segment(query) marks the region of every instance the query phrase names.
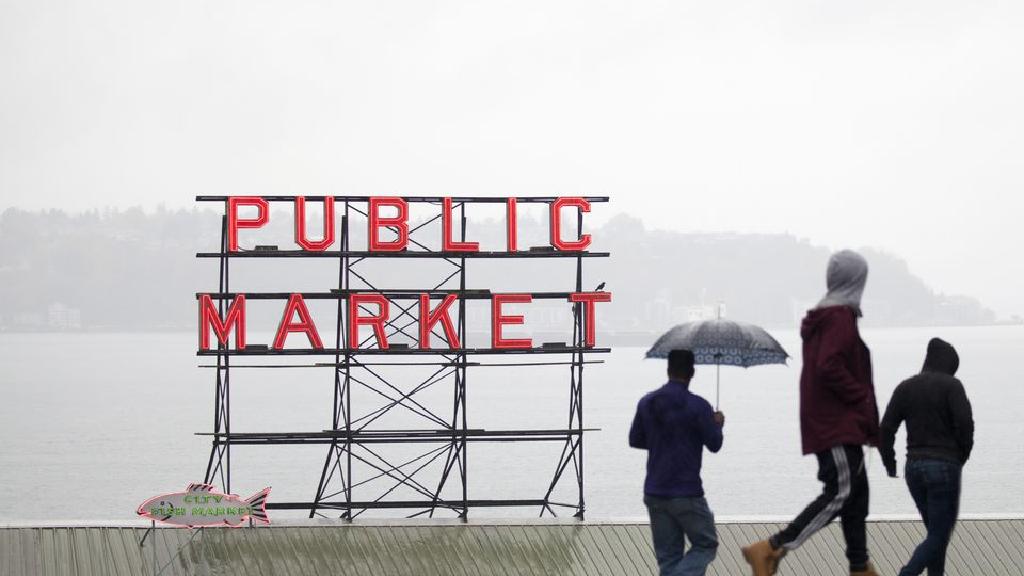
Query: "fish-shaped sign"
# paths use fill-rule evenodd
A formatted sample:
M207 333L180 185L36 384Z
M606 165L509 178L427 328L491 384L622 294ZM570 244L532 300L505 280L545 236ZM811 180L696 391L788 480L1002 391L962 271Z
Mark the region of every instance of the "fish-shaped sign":
M158 496L145 501L137 510L137 514L164 523L188 528L223 526L236 527L244 525L249 519L270 524L266 511L266 501L270 491L269 487L244 500L237 495L215 492L213 486L208 484L189 484L185 491Z

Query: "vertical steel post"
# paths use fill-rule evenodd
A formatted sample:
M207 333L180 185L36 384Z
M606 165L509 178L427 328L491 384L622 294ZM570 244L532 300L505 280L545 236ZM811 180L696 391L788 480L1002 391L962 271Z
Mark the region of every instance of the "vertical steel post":
M231 446L232 442L230 420L231 413L230 404L230 356L227 352L229 345L226 341L223 345L224 360L223 419L226 444L223 464L225 475L224 490L226 494L231 494ZM227 248L227 224L225 215L224 236L224 249L222 255L224 263L224 270L222 292L226 293L230 292L230 261ZM221 317L224 318L223 301L221 301L222 306Z
M461 377L456 377L456 386L462 404L456 408L461 411L461 431L459 449L458 453L461 459L461 471L463 510L461 516L463 520L468 519L468 454L467 439L465 433L468 428L467 421L467 392L466 387L467 365L467 357L464 352L456 357L461 364L456 370L458 374L461 370ZM462 348L466 348L466 326L465 303L466 277L466 258L462 257L460 261L460 289L462 293L460 298L459 317L459 335ZM465 201L460 205L461 231L461 241L465 242L466 236L467 219L465 213Z
M576 517L582 520L585 512L584 489L584 439L582 430L584 426L583 417L583 380L584 354L582 350L586 343L584 322L592 322L592 319L583 319L582 303L576 303L575 317L576 323L576 341L574 345L578 350L573 353L578 364L572 368L576 370L576 423L580 431L577 438L578 454L577 479L578 487L578 509ZM580 254L576 260L576 292L583 292L583 258ZM577 226L578 236L582 237L583 217L583 211L578 209Z
M342 411L345 422L345 438L346 472L344 482L344 489L346 500L346 509L345 516L350 522L353 518L352 509L353 491L352 470L352 438L351 369L352 359L351 348L359 344L348 341L348 329L344 329L342 335L345 351L345 360L344 367L345 373ZM348 291L351 287L351 273L350 246L351 220L350 203L346 200L343 221L343 232L342 237L344 257L344 279L343 290ZM351 319L346 317L345 321L350 323Z
M338 284L339 294L336 309L336 330L335 349L340 350L344 347L343 332L343 312L344 300L343 295L346 261L347 213L342 217L341 232L341 238L338 249ZM310 510L309 518L313 518L316 514L317 506L324 497L334 475L334 470L336 466L340 468L340 452L337 437L333 438L326 456L313 506ZM337 431L340 426L341 418L344 408L342 404L341 351L334 355L333 385L332 430Z
M216 381L214 411L214 435L212 441L211 452L204 480L208 483L213 483L218 472L224 480L222 486L228 494L229 479L226 474L224 459L230 438L218 436L223 430L225 434L229 434L229 423L227 417L227 413L229 409L225 401L228 382L228 362L227 343L223 343L218 340L216 374ZM218 281L218 290L222 293L226 293L228 285L227 277L228 273L227 244L227 205L225 201L225 214L221 220L221 234ZM221 298L218 302L218 313L222 319L225 313L225 301Z

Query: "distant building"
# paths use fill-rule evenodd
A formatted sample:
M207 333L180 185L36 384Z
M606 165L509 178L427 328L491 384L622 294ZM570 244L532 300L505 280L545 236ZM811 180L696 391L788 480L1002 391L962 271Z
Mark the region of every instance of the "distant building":
M59 302L50 304L47 309L47 326L52 329L59 330L81 330L81 312L79 309L66 306Z
M12 325L23 329L36 330L41 329L44 325L44 323L42 315L34 312L23 312L14 315Z
M727 317L725 304L711 305L702 305L698 306L689 306L683 308L684 316L687 322L695 322L707 320L712 320Z

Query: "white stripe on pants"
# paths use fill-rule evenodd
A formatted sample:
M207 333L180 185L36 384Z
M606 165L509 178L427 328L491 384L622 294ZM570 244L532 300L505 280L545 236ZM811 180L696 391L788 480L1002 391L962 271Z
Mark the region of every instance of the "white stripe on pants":
M851 494L851 475L847 457L843 445L831 448L831 454L835 463L838 479L838 489L835 497L808 524L793 541L785 543L783 547L787 550L794 550L800 547L808 538L828 524L842 509Z

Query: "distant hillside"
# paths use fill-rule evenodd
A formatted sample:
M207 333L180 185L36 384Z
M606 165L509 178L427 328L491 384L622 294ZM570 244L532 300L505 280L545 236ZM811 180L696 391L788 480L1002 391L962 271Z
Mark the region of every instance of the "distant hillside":
M196 251L217 249L219 238L219 215L204 210L176 211L107 210L71 215L58 211L30 212L9 208L0 217L0 330L82 329L89 330L195 329L195 291L216 289L216 261L197 262ZM822 297L827 250L787 235L694 234L646 230L639 220L621 215L591 232L595 240L593 249L613 252L610 261L588 263L587 287L604 280L615 301L602 311L601 328L617 332L652 332L704 312L721 300L729 316L773 327L794 327L805 309ZM906 263L893 255L865 248L871 269L865 303L865 323L878 326L956 325L993 323L996 316L971 297L938 295L910 272ZM538 262L516 263L535 272L511 276L502 264L483 263L469 275L471 287L535 289L545 277ZM336 283L337 268L323 263L296 263L286 276L296 289L325 290ZM269 268L238 270L239 287L275 284L275 289L288 289ZM486 221L472 225L473 240L503 246L504 222ZM521 238L545 238L546 222L526 217L520 220ZM267 233L288 243L290 224L286 218L273 222ZM407 286L415 285L410 264ZM398 288L400 277L387 286Z
M830 251L789 235L777 234L695 234L645 230L640 220L618 215L595 234L596 247L621 256L608 271L609 289L614 290L617 301L629 305L615 309L615 324L639 329L667 316L674 321L702 305L711 306L723 301L729 316L768 326L795 327L807 308L812 306L824 295L826 266ZM987 324L995 321L995 314L973 298L938 294L912 273L906 262L891 254L863 247L861 252L869 262L870 269L864 304L864 324L879 326L960 325Z

